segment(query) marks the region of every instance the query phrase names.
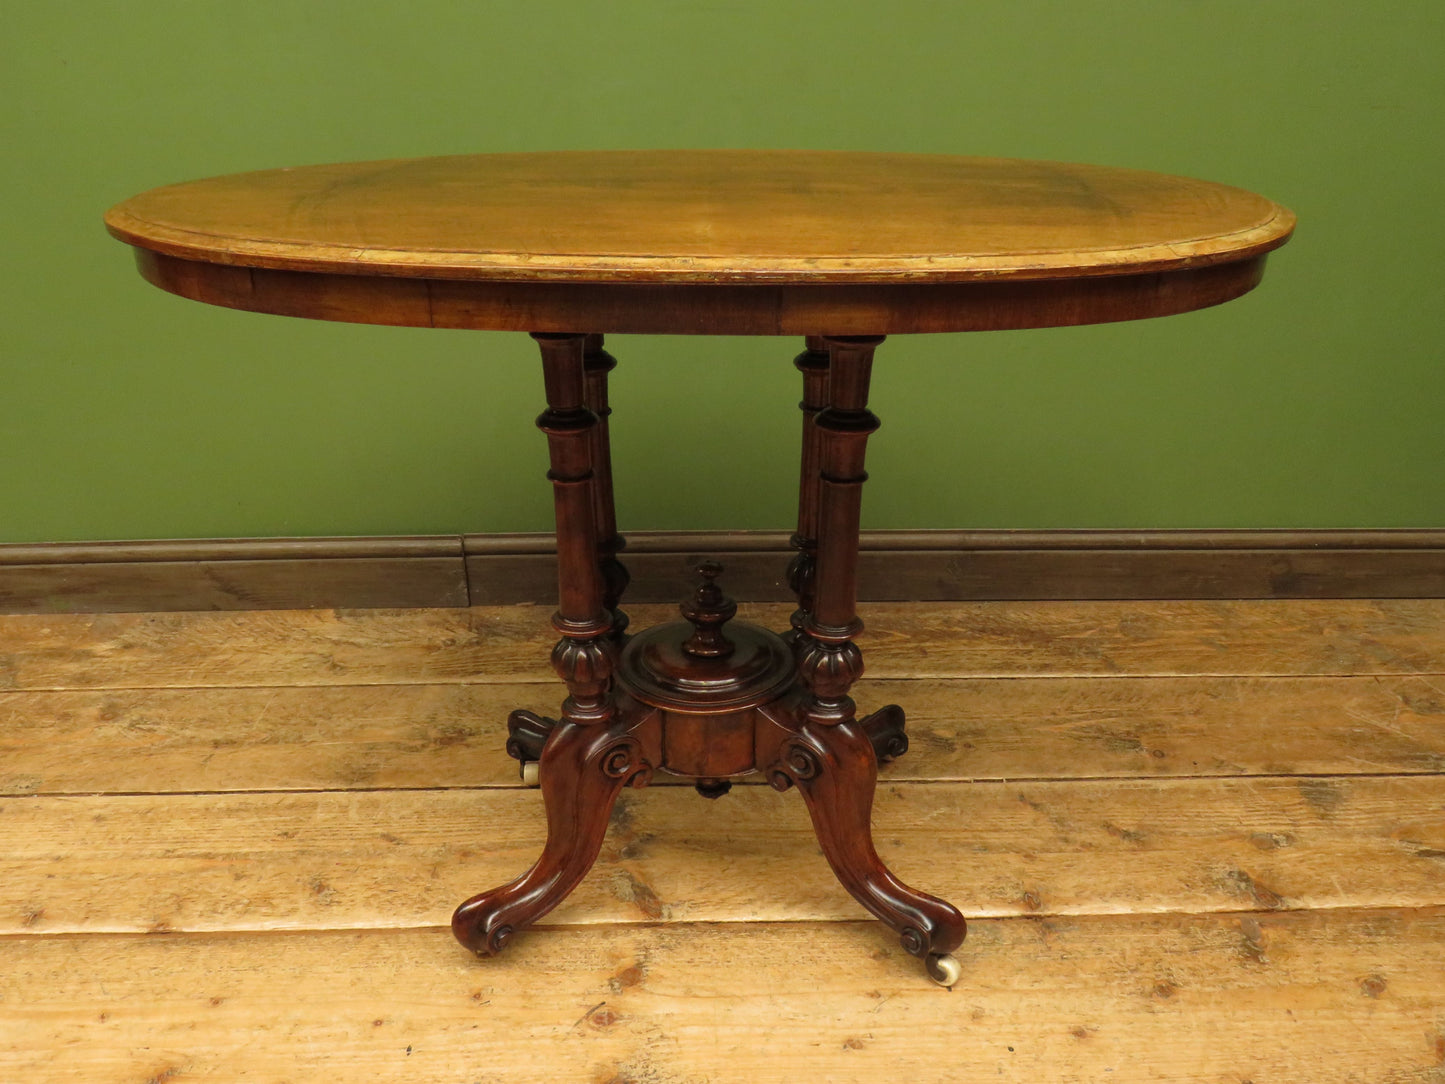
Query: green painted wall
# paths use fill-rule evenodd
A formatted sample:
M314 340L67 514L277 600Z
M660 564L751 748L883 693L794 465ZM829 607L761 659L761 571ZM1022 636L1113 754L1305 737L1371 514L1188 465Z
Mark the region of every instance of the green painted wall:
M1445 526L1445 299L1442 295L1445 6L1436 1L1108 0L659 2L283 0L42 3L0 0L0 541L539 530L550 525L543 443L530 424L541 405L539 368L526 336L330 325L212 309L149 288L99 222L106 206L150 186L220 173L314 162L475 151L662 146L824 147L1047 157L1196 175L1257 190L1296 209L1302 226L1257 293L1222 308L1159 321L1088 328L890 340L880 358L865 521L871 527ZM618 506L624 528L788 527L793 514L797 342L771 339L660 339L614 337ZM728 428L726 439L703 446L698 434Z

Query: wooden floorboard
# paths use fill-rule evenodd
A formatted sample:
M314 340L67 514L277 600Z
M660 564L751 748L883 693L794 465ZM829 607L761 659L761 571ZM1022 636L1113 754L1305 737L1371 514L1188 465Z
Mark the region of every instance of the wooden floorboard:
M1437 773L1445 771L1445 679L1388 675L1350 678L1189 677L1161 678L863 679L854 692L864 711L892 701L906 703L912 752L884 768L884 778L895 781L1313 774L1322 775ZM520 786L516 762L504 754L506 713L517 707L554 715L562 696L554 683L445 684L0 692L0 794L219 792L253 790Z
M889 784L880 790L874 813L875 840L884 859L903 879L956 902L971 916L1445 905L1445 777L1415 776ZM531 863L546 838L539 791L384 791L9 799L0 805L0 932L309 929L441 925L461 898L508 880ZM862 918L865 912L835 883L798 796L756 787L731 794L714 807L682 787L626 793L613 819L603 856L583 884L548 920L560 924L645 922L660 919L732 922Z
M793 1081L1244 1082L1436 1084L1445 1078L1445 915L1436 909L1207 916L1173 914L979 921L972 928L961 982L951 993L919 981L914 963L873 923L616 926L550 930L522 940L502 958L478 963L437 930L211 935L31 937L6 939L0 985L0 1079L28 1082L246 1080L295 1082L323 1080L444 1084L543 1080L608 1082Z
M870 628L862 640L871 676L885 678L1192 675L1265 676L1445 675L1445 599L1321 600L1098 602L875 603L859 607ZM555 637L546 606L507 606L470 609L210 612L144 614L0 615L0 690L552 681L548 656ZM740 616L785 629L791 606L754 604L740 607ZM674 606L632 607L637 627L676 617Z
M478 962L453 942L444 922L459 899L521 873L543 842L541 794L521 787L501 747L508 710L556 711L547 607L0 616L0 1081L180 1084L185 1081L592 1081L608 1084L842 1080L1445 1083L1445 600L872 604L860 705L905 704L913 749L883 772L873 818L878 849L901 876L955 901L972 920L957 988L939 990L831 877L798 796L747 785L711 804L680 784L624 793L597 868L569 900L498 959ZM751 606L754 617L782 627L789 606ZM639 628L674 611L634 606Z

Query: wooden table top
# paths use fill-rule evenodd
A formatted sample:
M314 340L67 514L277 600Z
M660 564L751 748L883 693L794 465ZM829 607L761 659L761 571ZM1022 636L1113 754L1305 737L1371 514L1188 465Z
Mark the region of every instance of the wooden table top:
M975 287L1028 283L1008 297L1076 298L1110 289L1066 284L1108 276L1159 293L1149 276L1169 276L1173 298L1140 298L1144 311L1022 311L994 327L1093 322L1196 308L1243 292L1259 280L1263 255L1288 239L1295 218L1286 208L1241 189L1162 174L1060 163L945 156L808 151L612 151L474 155L315 166L239 174L153 189L112 208L105 221L114 236L140 249L142 273L166 289L214 303L313 317L391 323L559 330L558 320L591 318L584 330L864 333L836 318L841 309L872 308L871 331L964 330L980 326L975 316L946 315L984 299ZM662 303L695 311L664 320L642 310ZM426 313L417 308L415 279L428 283ZM340 277L322 301L302 299ZM935 312L916 311L931 286Z

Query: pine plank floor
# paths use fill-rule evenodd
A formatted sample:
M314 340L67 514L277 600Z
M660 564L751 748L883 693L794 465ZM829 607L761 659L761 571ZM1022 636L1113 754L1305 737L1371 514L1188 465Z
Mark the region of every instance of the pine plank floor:
M556 710L547 607L0 616L0 1081L177 1084L187 1081L582 1081L612 1084L753 1081L1445 1082L1445 600L1263 601L880 604L864 607L869 674L855 692L864 711L894 700L909 709L911 753L884 770L874 815L877 848L901 876L955 901L971 919L959 986L943 991L832 880L797 796L750 784L711 804L681 785L625 793L598 865L572 898L495 961L473 960L444 928L457 901L523 870L543 840L540 794L521 788L501 745L509 709ZM757 605L749 616L780 627L788 607ZM668 615L668 607L636 606L638 626Z

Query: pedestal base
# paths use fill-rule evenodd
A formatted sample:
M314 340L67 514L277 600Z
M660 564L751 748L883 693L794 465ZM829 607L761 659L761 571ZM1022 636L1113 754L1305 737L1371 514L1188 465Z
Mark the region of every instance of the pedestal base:
M965 920L952 905L902 883L884 866L872 843L870 818L879 762L907 751L903 712L893 704L860 721L848 691L863 672L863 657L853 640L863 627L856 613L857 542L865 444L879 423L865 404L876 336L810 338L796 363L804 376L804 431L796 557L788 575L800 603L785 634L731 621L737 607L714 582L722 568L709 560L698 567L704 583L680 608L683 620L632 634L618 603L627 578L616 558L623 542L615 535L607 431L606 375L614 363L598 335L538 334L549 406L537 423L548 436L557 520L559 607L552 621L560 636L551 662L570 692L558 721L519 711L510 716L508 750L523 762L523 779L539 778L547 811L548 837L540 860L518 880L470 899L455 911L452 930L464 945L483 956L498 952L515 932L545 915L572 891L597 858L613 806L623 786L645 786L655 770L693 779L701 795L719 799L735 778L759 771L779 791L796 787L808 808L821 848L841 883L863 907L897 932L905 949L926 960L931 977L948 986L958 979L958 965L949 954L965 938Z
M962 915L948 903L904 884L886 868L871 842L871 809L879 761L906 751L904 711L892 704L863 719L822 725L808 718L809 691L797 678L793 652L785 638L758 627L733 623L727 629L733 652L693 658L681 650L693 628L684 622L644 630L621 649L615 696L616 718L606 726L580 727L517 711L511 718L508 751L522 759L537 759L550 830L541 860L518 881L467 900L454 914L453 929L461 943L481 955L495 954L516 931L542 917L568 895L597 858L612 808L623 786L645 786L655 770L697 780L705 795L739 776L761 772L776 790L798 789L807 805L820 845L839 881L863 907L898 933L904 949L926 960L931 977L948 986L958 979L958 966L948 954L961 945L967 929ZM690 701L678 690L693 687Z

